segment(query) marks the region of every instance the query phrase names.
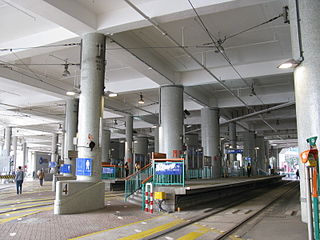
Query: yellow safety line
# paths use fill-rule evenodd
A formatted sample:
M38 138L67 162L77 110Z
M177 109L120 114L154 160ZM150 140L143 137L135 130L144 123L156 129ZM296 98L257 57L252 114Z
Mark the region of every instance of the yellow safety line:
M3 215L9 214L13 214L25 212L30 212L32 211L43 210L41 209L45 210L49 210L54 208L52 207L44 207L44 208L28 209L17 211L12 211L4 213L1 213L0 216Z
M53 202L53 200L46 200L44 201L37 201L27 202L13 203L9 203L12 205L16 205L16 207L25 206L27 206L31 204L38 204L42 203ZM1 203L0 202L0 207L2 207ZM10 206L13 208L16 208L14 207Z
M177 239L178 240L192 240L196 239L205 234L209 232L210 230L211 229L201 226L199 229L193 232L191 232Z
M175 226L184 222L185 222L185 220L179 219L177 220L175 220L166 224L161 225L157 227L149 229L145 231L135 234L122 238L117 239L119 240L134 240L146 237L162 231Z
M112 230L121 228L129 226L143 222L149 221L157 218L162 217L162 215L154 217L147 219L146 219L139 221L135 222L120 226L108 229L103 230L88 234L73 238L67 240L74 240L79 239L90 236L105 232L110 231Z
M44 211L53 209L53 207L49 207L49 208L36 209L23 211L18 211L21 212L28 212L28 211L32 213L28 213L21 215L12 217L4 219L0 219L0 224L2 224L13 220L16 219L24 217L30 215L42 212ZM15 213L17 213L16 211ZM2 213L1 215L3 215Z
M55 200L51 198L42 198L40 199L34 199L26 200L24 201L23 199L19 200L20 199L8 201L1 201L0 199L0 204L7 203L7 204L14 203L18 203L16 204L31 202L35 201L50 200Z
M21 207L16 207L4 208L0 209L0 211L6 210L21 209L27 207L27 206L23 206ZM28 206L29 207L32 207L45 206L49 204L37 204Z
M35 212L29 213L19 216L17 216L9 218L4 219L0 219L0 224L1 224L14 220L18 218L20 218L34 214L38 213L41 211L37 211Z

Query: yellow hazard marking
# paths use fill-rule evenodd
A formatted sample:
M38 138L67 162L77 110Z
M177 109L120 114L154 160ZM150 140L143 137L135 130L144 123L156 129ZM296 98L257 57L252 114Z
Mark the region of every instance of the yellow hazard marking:
M23 203L34 202L48 200L55 200L51 198L40 198L42 199L38 199L22 200L18 199L9 201L0 201L0 204L11 204L9 203L13 204L14 203L19 204Z
M200 228L193 232L191 232L177 239L178 240L192 240L196 239L205 234L209 232L211 229L201 226Z
M149 229L145 231L135 234L123 238L117 239L120 240L134 240L146 237L162 231L175 226L184 222L186 221L179 219L177 220L175 220L166 224L161 225L157 227Z
M31 213L27 213L22 215L6 218L4 219L0 219L0 224L2 224L16 219L24 217L30 215L34 214L48 210L52 210L53 208L54 207L50 207L48 208L44 208L28 210L23 211L11 212L14 214L24 212L29 212ZM3 213L5 214L0 214L0 215L9 214L7 213Z
M45 211L46 210L50 210L54 208L52 207L44 207L44 208L28 209L17 211L11 211L3 213L0 213L0 217L2 215L10 214L14 214L26 212L29 212L41 210Z
M67 240L74 240L83 238L94 235L101 233L106 232L113 230L118 229L129 226L140 223L148 221L159 218L160 217L162 217L162 215L154 217L147 219L146 219L139 221L135 222L120 226L108 229L103 230L88 234L73 238Z
M6 210L21 209L28 207L35 207L42 206L46 206L49 204L34 204L32 205L26 206L16 207L4 208L0 209L0 211Z
M232 240L246 240L237 236L230 236L228 237Z

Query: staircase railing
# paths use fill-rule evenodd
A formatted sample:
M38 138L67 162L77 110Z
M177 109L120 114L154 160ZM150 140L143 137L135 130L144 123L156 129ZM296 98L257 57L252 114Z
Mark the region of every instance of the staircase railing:
M125 178L125 200L127 200L127 198L142 187L142 181L143 181L153 175L152 164L153 163L150 163L142 168L142 169L136 172Z

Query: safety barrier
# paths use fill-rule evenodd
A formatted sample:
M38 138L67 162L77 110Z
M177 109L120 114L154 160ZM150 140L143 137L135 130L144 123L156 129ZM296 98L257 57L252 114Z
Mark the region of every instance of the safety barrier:
M142 187L142 181L146 179L152 175L153 173L152 169L152 165L151 163L145 166L140 170L131 175L126 178L125 179L125 193L124 195L126 201L127 199L127 198Z
M145 188L144 195L145 196L144 201L145 205L144 210L146 212L153 213L153 202L154 204L153 195L153 187L152 183L149 182L145 184Z
M112 179L121 178L122 176L122 168L124 168L119 166L113 165L103 165L102 168L102 179Z
M186 178L187 180L194 179L211 179L212 177L212 167L206 166L202 167L204 168L198 169L188 169L188 171L186 173Z
M154 185L180 185L184 186L185 185L184 166L184 159L182 158L179 158L175 159L154 159L153 162L153 167L154 171L153 176L153 181Z
M0 179L14 179L15 177L15 175L0 175Z

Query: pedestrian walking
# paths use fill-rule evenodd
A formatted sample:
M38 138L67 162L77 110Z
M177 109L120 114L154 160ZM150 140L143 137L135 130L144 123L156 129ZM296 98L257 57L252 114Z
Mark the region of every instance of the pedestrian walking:
M40 185L41 186L43 186L43 182L45 175L43 169L42 169L38 171L37 174L39 179Z
M24 178L24 173L20 165L18 168L18 171L16 172L15 179L16 184L17 194L22 194L22 186Z

